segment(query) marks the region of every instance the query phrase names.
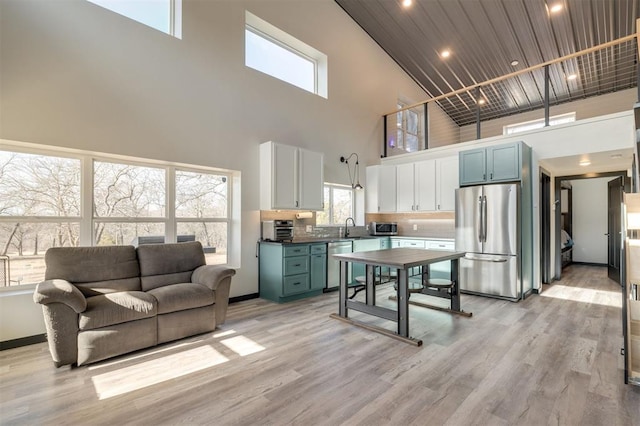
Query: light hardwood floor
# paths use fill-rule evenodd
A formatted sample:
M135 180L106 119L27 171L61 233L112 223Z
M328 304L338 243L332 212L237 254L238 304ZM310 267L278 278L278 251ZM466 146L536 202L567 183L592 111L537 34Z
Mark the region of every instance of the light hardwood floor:
M227 322L214 333L202 335L84 367L54 369L45 343L0 352L0 424L90 424L341 425L540 425L553 424L584 425L640 425L640 388L623 384L623 371L620 287L606 278L606 268L570 266L561 280L519 303L462 295L463 309L474 313L471 319L411 306L410 334L425 341L420 348L328 318L337 308L337 293L281 305L257 299L231 305ZM379 304L388 304L389 285L379 287Z

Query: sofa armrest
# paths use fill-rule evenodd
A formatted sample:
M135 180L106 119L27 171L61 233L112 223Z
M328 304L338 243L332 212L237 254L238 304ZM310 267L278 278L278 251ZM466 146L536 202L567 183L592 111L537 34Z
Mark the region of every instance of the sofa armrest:
M191 281L194 283L202 284L215 291L220 283L226 278L234 276L236 274L236 270L222 265L204 265L195 269L192 275Z
M73 285L65 280L57 279L40 282L36 287L33 297L34 302L44 305L55 303L61 303L73 309L76 313L80 313L86 310L87 304L85 296Z

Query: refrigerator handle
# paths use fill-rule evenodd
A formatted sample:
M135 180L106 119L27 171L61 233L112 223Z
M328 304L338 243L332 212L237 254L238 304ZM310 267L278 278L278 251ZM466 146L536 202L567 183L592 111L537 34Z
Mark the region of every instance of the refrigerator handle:
M482 221L481 225L482 233L482 242L486 244L487 238L487 204L486 195L483 195L482 198L481 208L482 210L481 217Z
M483 198L483 196L479 196L478 199L478 206L480 218L480 225L478 231L478 242L482 243L483 241L484 236L483 232L484 222Z

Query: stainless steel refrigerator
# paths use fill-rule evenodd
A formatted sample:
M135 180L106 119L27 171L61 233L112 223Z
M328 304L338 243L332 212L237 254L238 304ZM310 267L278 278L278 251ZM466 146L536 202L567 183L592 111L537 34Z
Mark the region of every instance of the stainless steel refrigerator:
M456 210L455 217L456 237L455 241L456 251L463 251L467 253L465 257L460 259L459 266L460 290L469 293L517 300L522 297L522 288L520 260L521 253L520 246L520 185L515 183L465 187L456 190Z

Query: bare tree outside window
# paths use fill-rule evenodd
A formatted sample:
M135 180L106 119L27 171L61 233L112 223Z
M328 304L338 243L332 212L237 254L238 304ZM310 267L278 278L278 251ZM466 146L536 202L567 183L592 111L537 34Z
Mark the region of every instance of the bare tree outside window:
M227 262L227 250L228 228L226 221L228 216L228 192L229 188L227 176L214 174L185 171L176 171L176 207L177 235L193 235L196 240L202 242L208 264L222 264ZM225 222L219 222L222 218Z
M81 165L79 160L59 157L0 151L0 256L6 256L10 266L9 282L0 283L1 286L29 283L41 280L44 275L44 254L49 247L77 246L79 242L80 190Z
M348 217L353 217L353 190L350 186L346 185L333 184L325 183L324 190L324 210L316 213L316 223L319 225L343 225Z

